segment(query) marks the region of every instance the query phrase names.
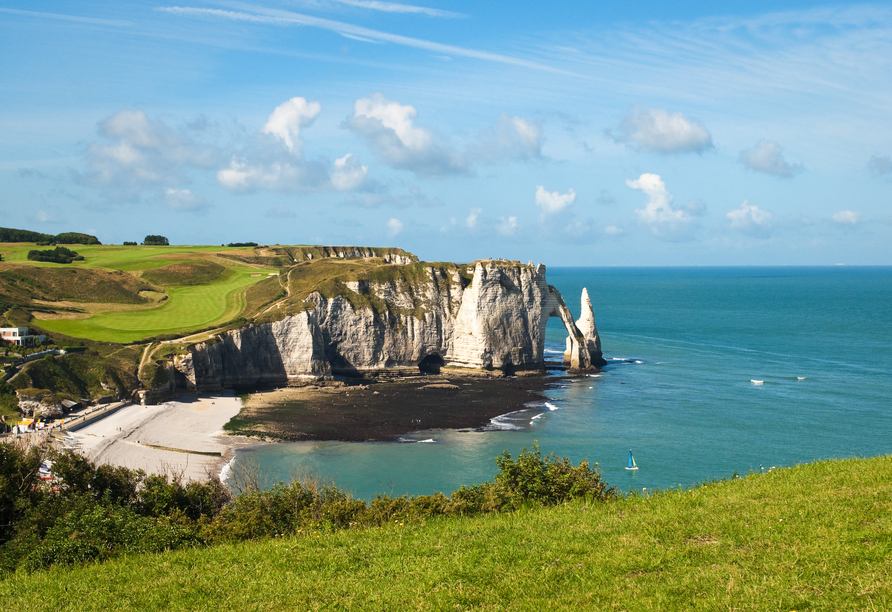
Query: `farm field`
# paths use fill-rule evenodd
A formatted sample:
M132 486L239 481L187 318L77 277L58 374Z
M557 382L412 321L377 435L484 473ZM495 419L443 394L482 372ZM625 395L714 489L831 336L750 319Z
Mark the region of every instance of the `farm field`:
M265 278L277 269L212 256L214 253L252 250L207 246L128 246L102 245L93 246L73 245L73 249L85 257L85 261L69 264L35 263L27 260L27 251L36 247L32 244L0 245L0 250L6 263L69 268L95 268L140 274L178 264L191 265L208 265L222 271L219 276L203 284L179 284L175 282L162 286L167 299L155 304L85 306L81 315L63 316L36 314L33 324L48 331L96 341L123 343L133 342L161 334L183 334L224 323L240 315L246 304L245 291L251 285ZM149 298L158 299L165 296L154 292ZM69 302L65 306L78 306ZM50 307L53 302L43 302Z

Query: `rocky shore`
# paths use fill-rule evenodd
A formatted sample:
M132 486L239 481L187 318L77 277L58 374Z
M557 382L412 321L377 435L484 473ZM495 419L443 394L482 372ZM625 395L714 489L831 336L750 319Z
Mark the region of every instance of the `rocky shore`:
M531 402L544 401L543 392L560 381L560 377L531 376L527 377L488 378L445 376L429 376L405 380L339 387L289 387L265 390L247 394L244 410L225 427L229 432L272 440L302 441L306 440L369 441L392 441L412 431L437 428L472 429L487 426L494 417L522 409Z

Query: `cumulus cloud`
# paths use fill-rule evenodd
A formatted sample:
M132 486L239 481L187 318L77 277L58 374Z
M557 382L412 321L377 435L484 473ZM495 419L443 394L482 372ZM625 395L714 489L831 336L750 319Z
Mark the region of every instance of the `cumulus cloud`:
M758 206L750 205L747 200L743 200L740 208L728 212L726 216L731 222L731 228L756 238L766 238L769 236L773 220L773 216L770 212L759 209Z
M892 173L892 156L886 156L872 155L868 163L868 170L875 176L883 176Z
M374 152L386 163L395 168L408 170L420 175L435 176L464 173L468 171L466 159L461 153L437 141L430 131L415 126L414 121L418 113L414 107L389 101L378 92L371 97L355 100L353 117L348 117L344 125L365 139Z
M518 221L516 216L511 216L507 217L501 216L499 222L496 228L498 233L505 236L514 236L518 228Z
M714 147L711 135L704 125L697 121L686 117L681 113L670 113L665 110L643 107L635 107L629 115L623 119L615 135L610 129L606 133L617 142L631 144L640 150L650 151L665 154L701 153Z
M308 102L304 97L294 97L275 108L268 118L261 131L265 134L269 134L283 141L291 152L300 151L301 142L300 135L301 128L310 126L321 111L321 105L317 102Z
M169 208L180 211L200 212L205 210L209 206L206 200L202 197L193 193L190 189L177 189L167 188L164 192L164 197L165 203Z
M537 188L535 196L535 204L541 208L544 214L548 214L557 213L575 202L576 197L576 193L571 187L566 194L561 194L557 191L553 192L549 192L540 184Z
M388 231L388 235L392 237L397 235L402 232L403 228L403 223L399 220L395 218L391 218L387 223Z
M801 164L792 165L783 158L783 148L775 142L760 140L753 148L742 150L739 155L738 161L751 170L762 172L772 175L787 178L801 172L803 168Z
M626 186L641 191L647 196L647 205L642 209L636 209L635 213L640 222L650 227L652 233L655 237L669 241L682 241L692 239L694 232L698 225L697 216L687 209L676 209L672 207L673 196L667 189L665 184L659 175L646 173L635 180L626 180Z
M308 160L303 153L303 130L311 125L321 111L321 105L317 102L309 102L301 97L295 97L281 104L274 109L252 143L238 154L231 157L227 166L218 170L217 181L230 191L240 193L262 190L283 192L344 191L366 190L373 184L368 178L368 167L361 164L355 155L349 153L335 161L333 165L326 159Z
M176 132L160 121L150 119L143 110L122 110L102 121L98 127L98 133L106 142L90 144L85 153L87 171L78 178L81 183L107 191L113 197L125 200L136 200L144 190L189 184L188 171L192 169L211 169L219 162L220 154L217 148L199 144L181 132Z
M482 208L476 207L471 209L469 214L465 221L465 226L469 229L473 229L477 227L480 214L482 213Z
M470 157L489 163L494 163L504 159L523 160L541 157L541 151L544 140L542 125L538 122L533 122L519 116L510 116L506 113L502 113L494 127L480 136L478 143L470 147Z
M861 213L859 212L848 210L844 210L836 213L832 216L833 221L842 225L855 225L860 221Z
M356 157L352 153L347 155L335 161L335 167L334 171L331 175L331 181L333 188L339 191L353 190L362 187L366 180L369 168L360 164Z
M322 190L330 186L327 167L321 162L308 162L304 160L288 161L258 162L245 157L234 157L230 162L229 166L217 171L217 181L226 188L235 192L248 192L260 189L273 191L290 192Z

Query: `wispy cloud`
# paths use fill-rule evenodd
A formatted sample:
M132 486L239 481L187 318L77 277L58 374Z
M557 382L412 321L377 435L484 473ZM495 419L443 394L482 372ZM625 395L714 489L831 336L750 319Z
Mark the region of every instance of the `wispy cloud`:
M373 0L332 0L340 4L383 12L396 13L421 14L426 16L442 18L453 18L466 17L462 14L443 10L411 5Z
M459 56L563 74L573 73L547 65L514 57L388 33L339 21L287 11L247 5L239 5L241 10L231 10L176 6L168 7L158 7L157 10L179 15L199 17L211 17L251 23L284 26L294 25L312 27L332 31L339 34L423 49L451 56Z
M123 27L134 26L133 22L128 21L97 18L42 12L30 11L7 8L0 8L0 13L5 13L23 16L33 17L66 21L96 25Z

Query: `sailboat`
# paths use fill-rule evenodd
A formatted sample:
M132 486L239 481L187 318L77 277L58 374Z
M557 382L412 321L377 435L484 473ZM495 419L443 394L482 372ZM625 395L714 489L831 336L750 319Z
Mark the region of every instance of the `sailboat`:
M638 470L638 468L633 457L631 449L629 451L628 463L628 467L624 469L631 470Z

